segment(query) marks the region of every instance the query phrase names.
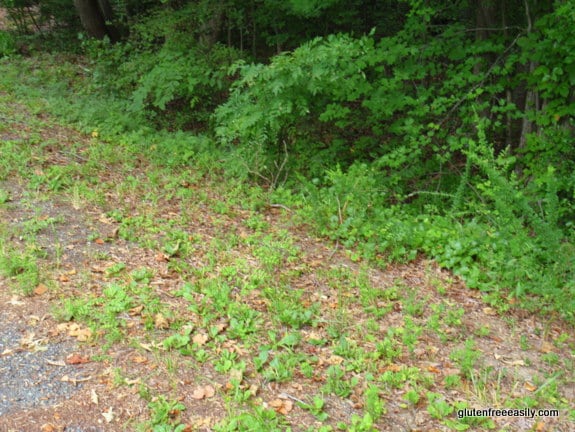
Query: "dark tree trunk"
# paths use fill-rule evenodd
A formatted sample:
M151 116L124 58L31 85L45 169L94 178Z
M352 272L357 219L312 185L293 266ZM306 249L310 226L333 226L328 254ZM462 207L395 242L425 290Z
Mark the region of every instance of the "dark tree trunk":
M104 39L107 35L113 43L119 39L119 34L116 28L112 25L113 13L112 9L108 0L74 0L74 4L84 28L89 36L99 39Z
M202 24L200 30L199 43L205 47L210 48L217 42L222 24L224 15L224 3L220 1L218 2L207 2L206 5L207 12L205 20Z
M119 41L121 38L121 33L119 29L113 24L115 19L114 12L109 1L110 0L98 0L98 4L104 20L106 25L107 32L110 39L113 42Z
M492 1L478 0L475 5L476 15L475 24L476 22L476 40L480 40L482 41L488 39L494 29L498 27L499 22L498 21L499 10L497 8L497 3Z
M523 118L520 138L518 147L520 149L526 146L528 136L535 130L535 123L527 117L530 110L539 110L539 97L538 92L534 89L529 89L526 94L523 109L524 114ZM525 0L525 11L527 23L527 34L530 34L532 30L532 19L528 1ZM533 61L529 61L528 70L529 76L533 73L537 65Z

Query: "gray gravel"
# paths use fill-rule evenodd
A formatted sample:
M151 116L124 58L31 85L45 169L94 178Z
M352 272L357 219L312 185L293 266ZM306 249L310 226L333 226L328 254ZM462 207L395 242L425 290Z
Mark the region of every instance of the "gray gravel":
M13 410L17 410L34 407L44 407L53 405L62 400L70 398L75 392L81 388L82 384L66 381L66 376L71 379L79 379L87 377L83 374L83 365L64 365L65 358L72 353L75 347L70 343L39 344L32 350L21 347L20 343L26 331L26 326L15 323L6 324L7 318L0 313L0 323L5 323L0 328L0 416L8 413Z

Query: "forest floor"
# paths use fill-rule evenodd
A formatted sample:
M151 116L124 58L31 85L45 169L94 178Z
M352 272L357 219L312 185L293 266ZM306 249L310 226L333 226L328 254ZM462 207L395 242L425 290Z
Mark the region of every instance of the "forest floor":
M338 245L315 236L294 211L269 204L246 185L228 184L221 178L188 168L174 172L118 143L104 141L62 125L41 110L19 102L5 89L0 99L0 431L258 431L290 430L297 431L432 431L453 430L568 431L575 430L574 329L555 317L534 315L515 308L511 299L507 305L488 305L456 277L422 257L410 264L390 264L385 268L362 261ZM475 408L558 409L558 417L547 414L458 418L458 410Z

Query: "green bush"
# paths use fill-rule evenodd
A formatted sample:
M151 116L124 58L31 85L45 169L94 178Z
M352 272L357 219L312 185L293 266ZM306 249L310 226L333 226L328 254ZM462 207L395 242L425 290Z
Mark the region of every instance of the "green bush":
M172 130L185 129L205 129L216 106L224 101L231 81L227 75L228 68L240 56L236 50L216 44L208 49L200 43L195 35L189 33L190 23L197 20L195 8L190 5L180 10L161 9L143 18L133 27L130 39L124 43L111 44L106 41L88 40L84 42L85 50L92 62L92 72L95 79L90 89L129 99L128 111L144 115L158 127ZM116 78L112 81L108 80L111 73Z
M365 164L355 164L345 173L340 168L328 172L324 181L307 182L303 191L307 218L315 221L318 232L340 242L345 246L359 251L363 257L388 261L410 260L423 253L463 278L468 286L494 295L494 299L509 295L517 298L526 306L558 311L567 318L573 319L575 307L575 249L572 238L558 224L558 201L554 170L550 167L544 182L546 186L545 200L535 203L509 169L511 161L503 155L495 158L483 135L477 143L473 143L467 153L473 175L462 179L479 194L476 200L461 202L459 214L427 206L425 213L409 205L385 205L389 190L381 187L386 183L373 167ZM537 302L528 302L530 296L536 296ZM455 202L457 198L456 192L449 197Z
M237 63L231 71L241 76L234 84L230 98L216 110L216 133L223 143L248 149L247 154L269 153L272 159L284 158L284 151L305 153L307 170L317 175L338 159L345 163L349 149L343 139L333 135L334 141L326 144L321 119L344 126L351 112L349 108L336 106L337 102L356 100L371 90L371 86L362 73L362 68L370 54L375 55L373 40L369 38L354 39L344 34L323 39L319 38L305 44L294 51L274 57L270 65ZM257 166L254 160L246 160L253 170L268 177L275 166L265 159ZM312 157L312 151L318 151L316 157Z
M406 181L429 185L428 174L460 157L467 136L475 133L474 112L489 112L492 119L488 134L497 134L505 117L517 115L515 107L501 98L495 106L488 101L502 91L502 83L518 60L514 56L499 68L492 68L487 75L478 75L476 70L485 68L485 57L499 53L505 48L502 44L476 41L468 36L462 27L452 26L430 41L415 20L396 36L376 40L373 35L356 38L342 34L314 39L291 52L275 56L268 65L239 63L231 70L240 76L234 84L229 99L216 110L216 133L223 144L248 148L257 153L259 148L276 162L284 157L284 148L296 157L290 158L290 167L311 176L318 176L338 163L345 167L356 161L376 161L379 167L388 171L396 193L401 193ZM261 167L253 166L254 171L274 169L266 160Z
M5 31L0 30L0 58L12 55L12 54L16 53L16 44L14 39L11 34Z

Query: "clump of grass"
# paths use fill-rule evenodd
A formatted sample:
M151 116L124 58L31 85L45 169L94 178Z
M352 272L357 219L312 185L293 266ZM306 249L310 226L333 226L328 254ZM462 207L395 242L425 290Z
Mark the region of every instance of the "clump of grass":
M0 256L0 274L15 282L16 286L23 295L31 295L40 282L40 273L38 264L36 259L32 254L19 252L9 249L2 252Z

